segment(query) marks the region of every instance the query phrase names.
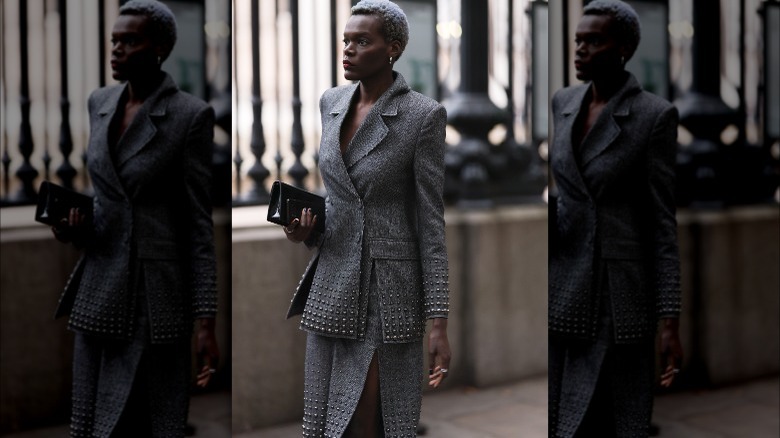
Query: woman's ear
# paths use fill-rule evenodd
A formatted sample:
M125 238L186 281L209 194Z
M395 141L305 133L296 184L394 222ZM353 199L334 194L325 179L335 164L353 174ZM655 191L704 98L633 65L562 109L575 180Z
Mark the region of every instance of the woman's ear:
M397 40L395 40L390 43L389 57L390 55L394 60L398 58L401 54L402 52L401 47L401 43Z
M619 49L620 56L623 61L623 63L627 62L631 57L632 56L634 51L626 45L622 44Z
M166 59L170 53L171 52L171 48L163 45L159 45L155 47L155 53L158 58L160 61L160 63Z

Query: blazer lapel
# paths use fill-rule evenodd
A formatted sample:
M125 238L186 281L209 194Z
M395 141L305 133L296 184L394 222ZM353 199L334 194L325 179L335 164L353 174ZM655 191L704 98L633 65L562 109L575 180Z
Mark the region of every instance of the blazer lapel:
M126 89L126 85L113 88L110 93L102 102L98 102L99 106L95 116L91 130L89 144L89 161L90 175L93 179L93 183L102 187L104 193L111 193L117 199L126 197L109 149L108 139L110 126L120 100Z
M630 75L625 84L607 104L594 125L588 133L582 143L581 167L583 168L596 157L602 154L610 147L621 132L620 124L618 122L619 119L628 115L632 98L636 93L642 91L634 75Z
M393 97L408 92L409 88L402 76L396 75L394 82L377 101L366 116L351 140L347 149L344 155L344 161L347 169L351 168L353 165L366 156L385 138L389 131L383 119L386 116L393 116L397 115L397 100Z
M370 153L385 137L389 131L375 105L369 112L351 140L347 149L344 153L344 161L347 169L351 168L355 163Z
M554 146L557 150L556 154L558 157L560 165L560 169L564 176L572 182L571 186L580 190L585 197L590 197L588 193L581 174L580 168L574 154L574 147L572 143L572 139L573 129L579 114L584 99L588 91L588 86L583 86L578 89L576 93L566 104L561 113L562 120L556 123L556 128L554 142Z
M608 104L602 111L597 120L585 137L580 147L581 151L581 167L584 169L589 162L606 150L620 133L620 129L610 113Z
M171 77L167 73L163 82L153 94L148 97L119 141L117 147L117 168L121 168L127 161L142 151L150 142L155 135L157 130L154 120L156 118L165 116L170 93L176 91L176 86Z
M357 84L353 84L350 88L347 88L332 107L329 113L331 120L327 125L323 125L323 129L328 131L323 133L320 151L320 167L328 167L328 172L334 176L333 183L337 183L342 189L358 198L358 193L352 182L347 170L344 157L342 155L340 147L340 131L349 108L350 104L358 86Z

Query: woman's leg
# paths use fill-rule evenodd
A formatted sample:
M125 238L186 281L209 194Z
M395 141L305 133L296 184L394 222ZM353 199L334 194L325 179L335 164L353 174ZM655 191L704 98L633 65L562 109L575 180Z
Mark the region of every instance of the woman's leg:
M382 436L380 392L378 355L375 351L368 370L364 387L356 408L348 426L344 434L344 438L373 438Z

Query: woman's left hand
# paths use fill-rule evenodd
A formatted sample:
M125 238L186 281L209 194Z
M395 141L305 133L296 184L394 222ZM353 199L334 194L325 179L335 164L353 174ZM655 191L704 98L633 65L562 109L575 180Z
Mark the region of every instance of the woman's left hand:
M312 233L317 222L317 216L313 214L311 208L304 208L302 210L300 219L294 218L288 226L283 227L287 236L288 240L297 243L306 241Z
M446 331L447 327L447 318L434 318L432 328L429 335L429 342L428 346L429 356L429 385L436 389L448 375L451 356L451 353Z
M215 318L199 318L199 328L197 338L197 347L198 363L203 364L197 376L197 385L200 387L207 387L212 375L216 372L216 368L219 360L219 351L215 333Z
M683 358L683 351L679 337L679 318L664 318L662 320L661 339L660 337L661 344L660 349L662 360L662 366L664 369L661 376L661 386L666 387L670 387L677 373L679 373Z

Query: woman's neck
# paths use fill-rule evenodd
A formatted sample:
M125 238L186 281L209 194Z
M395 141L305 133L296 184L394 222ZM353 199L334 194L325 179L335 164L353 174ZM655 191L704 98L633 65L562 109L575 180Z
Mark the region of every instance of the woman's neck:
M373 77L369 78L361 79L359 87L360 88L359 103L362 104L374 104L392 84L394 81L392 70L387 70L387 73L383 72Z
M628 74L625 70L621 70L613 74L597 80L595 78L591 84L592 94L591 98L593 103L605 103L621 89L628 78Z
M128 81L128 103L141 103L158 88L164 77L163 71L159 70L154 73L136 78Z

